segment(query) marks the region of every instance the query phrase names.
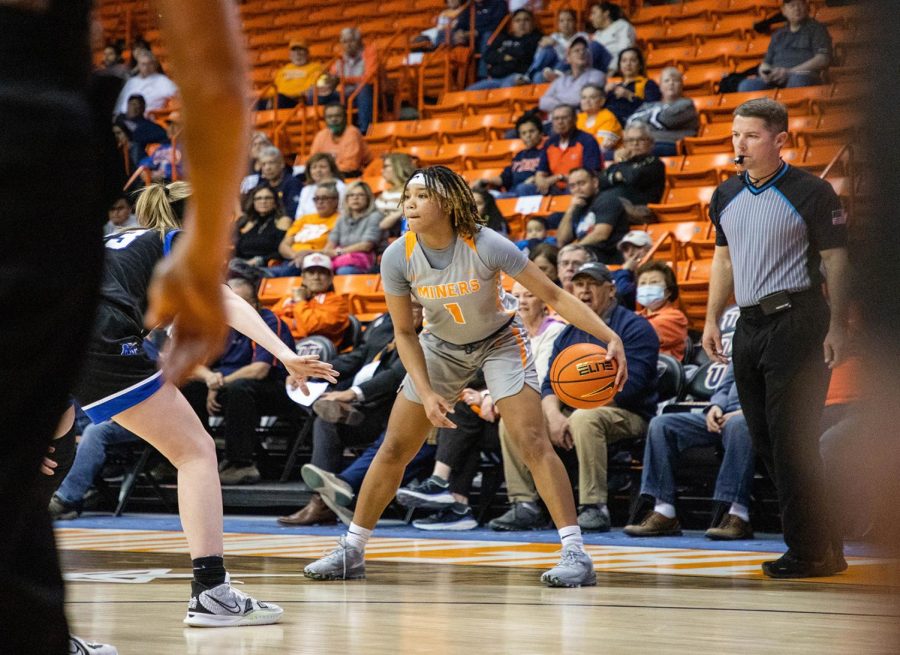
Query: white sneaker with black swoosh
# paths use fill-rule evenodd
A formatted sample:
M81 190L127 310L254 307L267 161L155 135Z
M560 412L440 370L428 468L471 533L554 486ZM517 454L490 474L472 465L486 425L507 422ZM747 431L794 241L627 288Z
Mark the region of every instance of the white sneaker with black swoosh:
M114 646L107 644L95 643L70 634L68 650L68 655L119 655L117 650Z
M196 627L222 627L272 624L279 621L283 613L283 609L275 604L261 602L232 587L229 581L214 587L209 588L192 580L192 593L184 623Z

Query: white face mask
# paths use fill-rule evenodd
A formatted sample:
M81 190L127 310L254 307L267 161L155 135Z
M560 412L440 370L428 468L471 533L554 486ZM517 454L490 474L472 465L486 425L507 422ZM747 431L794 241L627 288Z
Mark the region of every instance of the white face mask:
M653 311L664 304L666 297L666 288L662 285L643 285L638 287L636 292L637 302L644 307Z

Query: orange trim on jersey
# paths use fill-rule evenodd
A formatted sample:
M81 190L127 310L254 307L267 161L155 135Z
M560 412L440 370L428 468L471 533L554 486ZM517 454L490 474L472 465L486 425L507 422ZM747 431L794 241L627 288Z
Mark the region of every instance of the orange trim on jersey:
M514 335L520 351L520 355L523 367L527 367L527 350L523 339L521 335L521 330L516 327L511 327L512 331Z
M408 231L405 235L405 256L407 261L409 261L417 243L416 236L414 232Z

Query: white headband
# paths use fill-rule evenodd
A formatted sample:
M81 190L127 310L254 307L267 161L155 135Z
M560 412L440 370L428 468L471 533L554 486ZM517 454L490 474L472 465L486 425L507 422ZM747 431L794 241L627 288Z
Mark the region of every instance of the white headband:
M420 172L418 172L411 177L407 183L407 186L414 185L420 185L428 188L425 175ZM436 180L432 180L434 190L440 193L444 193L444 190L441 184Z

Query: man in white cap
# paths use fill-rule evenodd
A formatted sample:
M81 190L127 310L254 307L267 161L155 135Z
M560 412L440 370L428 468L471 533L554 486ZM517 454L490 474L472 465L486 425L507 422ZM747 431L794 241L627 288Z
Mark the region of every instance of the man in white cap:
M652 247L652 240L649 234L642 230L631 230L618 243L616 247L621 252L623 260L621 268L612 272L613 278L617 291L617 295L621 304L634 311L636 306L636 279L635 272Z
M288 323L291 332L296 339L301 339L313 334L324 336L332 340L338 347L349 324L349 310L347 300L335 292L333 285L333 269L331 260L326 254L315 252L305 256L302 263L302 285L293 289L291 295L278 304L273 310Z

